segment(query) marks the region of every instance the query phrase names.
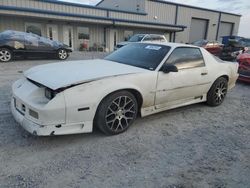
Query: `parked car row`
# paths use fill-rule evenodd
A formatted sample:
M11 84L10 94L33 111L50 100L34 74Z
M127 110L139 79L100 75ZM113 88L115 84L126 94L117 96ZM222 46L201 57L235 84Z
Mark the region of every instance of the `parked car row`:
M221 55L223 48L224 45L221 43L217 41L200 40L193 42L192 45L193 45L205 48L208 51L214 55L219 57Z
M0 33L0 62L6 62L10 61L14 58L20 57L25 58L37 58L52 57L56 58L60 60L64 60L68 58L70 52L72 52L72 51L69 46L57 41L53 41L47 38L39 36L35 34L9 30Z
M20 57L25 58L33 58L40 57L38 58L50 57L57 58L61 60L64 60L68 58L70 52L72 52L69 46L57 41L53 41L47 38L39 36L35 34L16 31L8 30L0 33L0 62L6 62L10 61L14 58ZM241 37L233 36L228 37L223 37L223 44L217 41L199 40L192 43L192 45L204 48L209 52L214 55L222 59L222 60L233 61L237 60L239 64L239 80L246 81L250 81L250 55L249 51L250 43L250 39L246 39ZM125 42L118 43L115 49L118 49L132 43L144 42L161 42L163 43L167 41L164 35L154 34L136 34L127 41Z

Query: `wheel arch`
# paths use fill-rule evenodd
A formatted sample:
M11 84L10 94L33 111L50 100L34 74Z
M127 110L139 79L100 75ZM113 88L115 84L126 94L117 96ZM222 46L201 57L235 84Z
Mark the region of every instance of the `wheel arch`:
M225 78L228 82L229 80L229 76L225 74L223 75L222 75L216 79L216 80L222 77L223 78Z
M226 74L221 74L221 75L216 77L216 79L214 79L211 83L207 92L208 93L212 87L213 85L216 81L217 80L220 78L225 78L229 83L229 76Z
M110 92L103 97L102 98L99 103L96 109L94 119L95 119L97 112L99 108L99 107L104 100L109 96L117 92L123 91L127 91L131 93L136 98L138 105L138 111L139 115L141 113L141 109L143 102L143 97L141 93L141 91L140 93L137 89L131 88L126 88L122 89L118 89L111 92Z
M5 48L9 50L13 53L13 48L7 45L2 45L4 46L0 46L0 50L1 48Z

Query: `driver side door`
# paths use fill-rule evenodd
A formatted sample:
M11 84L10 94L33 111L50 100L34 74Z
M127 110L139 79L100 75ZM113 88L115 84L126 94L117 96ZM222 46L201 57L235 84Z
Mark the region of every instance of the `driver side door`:
M187 47L179 47L174 50L165 63L174 65L178 68L178 72L173 72L165 73L160 70L158 74L157 88L156 92L155 105L156 109L165 108L170 108L176 106L196 100L203 100L203 94L206 94L209 86L209 81L208 72L204 61L203 56L199 48Z

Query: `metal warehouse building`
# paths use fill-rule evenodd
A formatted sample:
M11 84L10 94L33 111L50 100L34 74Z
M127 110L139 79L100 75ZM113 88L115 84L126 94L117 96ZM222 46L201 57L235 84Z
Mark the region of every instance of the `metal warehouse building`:
M0 31L10 29L35 33L42 36L45 36L54 40L58 40L67 44L75 50L83 49L84 50L101 50L112 51L117 43L125 40L130 36L137 33L147 33L164 34L169 41L186 43L201 39L216 40L220 40L220 36L233 35L237 35L240 21L240 15L185 5L159 0L103 0L95 6L69 3L53 0L0 0Z

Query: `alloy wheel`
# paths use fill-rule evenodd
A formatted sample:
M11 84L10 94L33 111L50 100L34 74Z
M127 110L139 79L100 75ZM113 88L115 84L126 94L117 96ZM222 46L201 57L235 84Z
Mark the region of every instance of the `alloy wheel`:
M215 98L216 103L218 104L222 103L225 97L227 92L227 88L226 83L222 82L218 84L216 88L214 96Z
M3 49L4 50L0 50L0 59L2 62L6 62L10 61L11 57L11 53L7 50Z
M63 60L67 58L67 52L66 51L62 49L63 50L61 50L58 52L59 58Z
M119 96L119 97L112 101L108 108L106 115L106 124L110 129L111 130L115 132L120 132L126 129L135 118L136 114L136 106L134 102L130 97L126 96Z

